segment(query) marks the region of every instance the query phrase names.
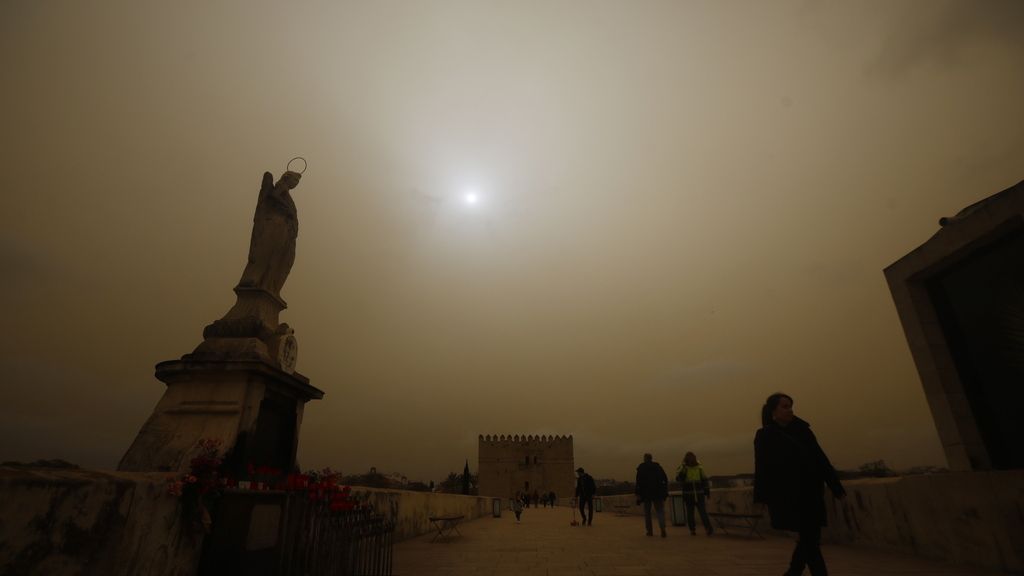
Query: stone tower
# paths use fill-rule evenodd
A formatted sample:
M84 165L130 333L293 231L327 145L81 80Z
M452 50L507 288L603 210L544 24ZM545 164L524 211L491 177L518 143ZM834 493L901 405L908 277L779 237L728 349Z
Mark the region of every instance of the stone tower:
M554 492L558 498L572 497L575 486L573 436L521 435L480 435L478 456L479 492L480 496L512 497L517 491L545 493Z

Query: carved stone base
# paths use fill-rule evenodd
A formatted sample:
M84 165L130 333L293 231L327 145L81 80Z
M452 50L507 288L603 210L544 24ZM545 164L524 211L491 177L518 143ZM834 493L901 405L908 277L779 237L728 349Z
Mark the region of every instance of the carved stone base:
M269 364L273 364L267 345L263 340L253 337L247 338L209 338L205 340L190 354L184 356L182 360L191 361L228 361L232 360L241 361L259 361Z
M308 384L308 379L296 373L286 373L262 361L252 360L213 361L177 360L156 364L156 377L168 385L165 393L118 466L122 471L187 471L201 439L219 439L230 455L226 463L235 475L242 475L247 464L272 467L288 471L294 464L304 406L307 401L322 398L324 392Z
M224 317L207 326L204 330L204 338L227 337L257 337L264 340L276 332L280 312L288 307L286 302L268 291L258 288L237 286L233 289L236 294L236 302Z
M286 324L278 322L279 313L288 306L283 300L263 289L238 286L234 290L237 296L236 303L224 317L206 326L203 332L204 340L192 353L183 356L182 361L214 361L247 360L261 361L272 365L289 374L293 372L297 361L297 343L292 329Z

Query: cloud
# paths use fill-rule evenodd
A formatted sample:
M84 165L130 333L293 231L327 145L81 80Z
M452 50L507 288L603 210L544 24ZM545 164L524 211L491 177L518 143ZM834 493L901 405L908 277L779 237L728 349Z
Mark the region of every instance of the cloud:
M966 53L977 45L994 39L1021 44L1020 26L1024 21L1024 3L1017 0L992 0L981 3L970 1L947 1L943 3L933 0L927 0L927 9L908 10L885 37L879 54L867 64L867 76L887 80L899 80L911 74L915 69L929 65L944 68L970 65Z

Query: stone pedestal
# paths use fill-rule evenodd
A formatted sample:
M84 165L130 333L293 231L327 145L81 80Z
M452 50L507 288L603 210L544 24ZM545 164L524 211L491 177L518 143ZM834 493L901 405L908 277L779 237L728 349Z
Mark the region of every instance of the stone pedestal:
M219 439L227 453L225 464L230 474L241 475L248 463L290 471L294 464L304 406L307 401L322 398L324 392L310 385L307 378L295 372L290 373L258 360L200 360L187 357L181 360L162 362L156 365L156 377L167 385L165 393L118 466L119 471L187 471L200 439Z
M235 304L224 317L207 326L203 332L204 340L190 355L186 355L182 360L259 360L270 364L288 373L293 373L297 359L297 343L292 330L287 324L277 322L280 312L287 308L285 301L268 291L258 288L238 286L234 288L237 298Z

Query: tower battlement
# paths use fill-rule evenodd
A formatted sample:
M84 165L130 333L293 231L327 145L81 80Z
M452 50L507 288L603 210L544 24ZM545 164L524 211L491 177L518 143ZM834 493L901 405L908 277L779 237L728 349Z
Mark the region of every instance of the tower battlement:
M481 445L485 444L496 445L496 444L509 445L515 444L522 445L557 444L572 443L573 435L495 435L479 435L479 441Z

